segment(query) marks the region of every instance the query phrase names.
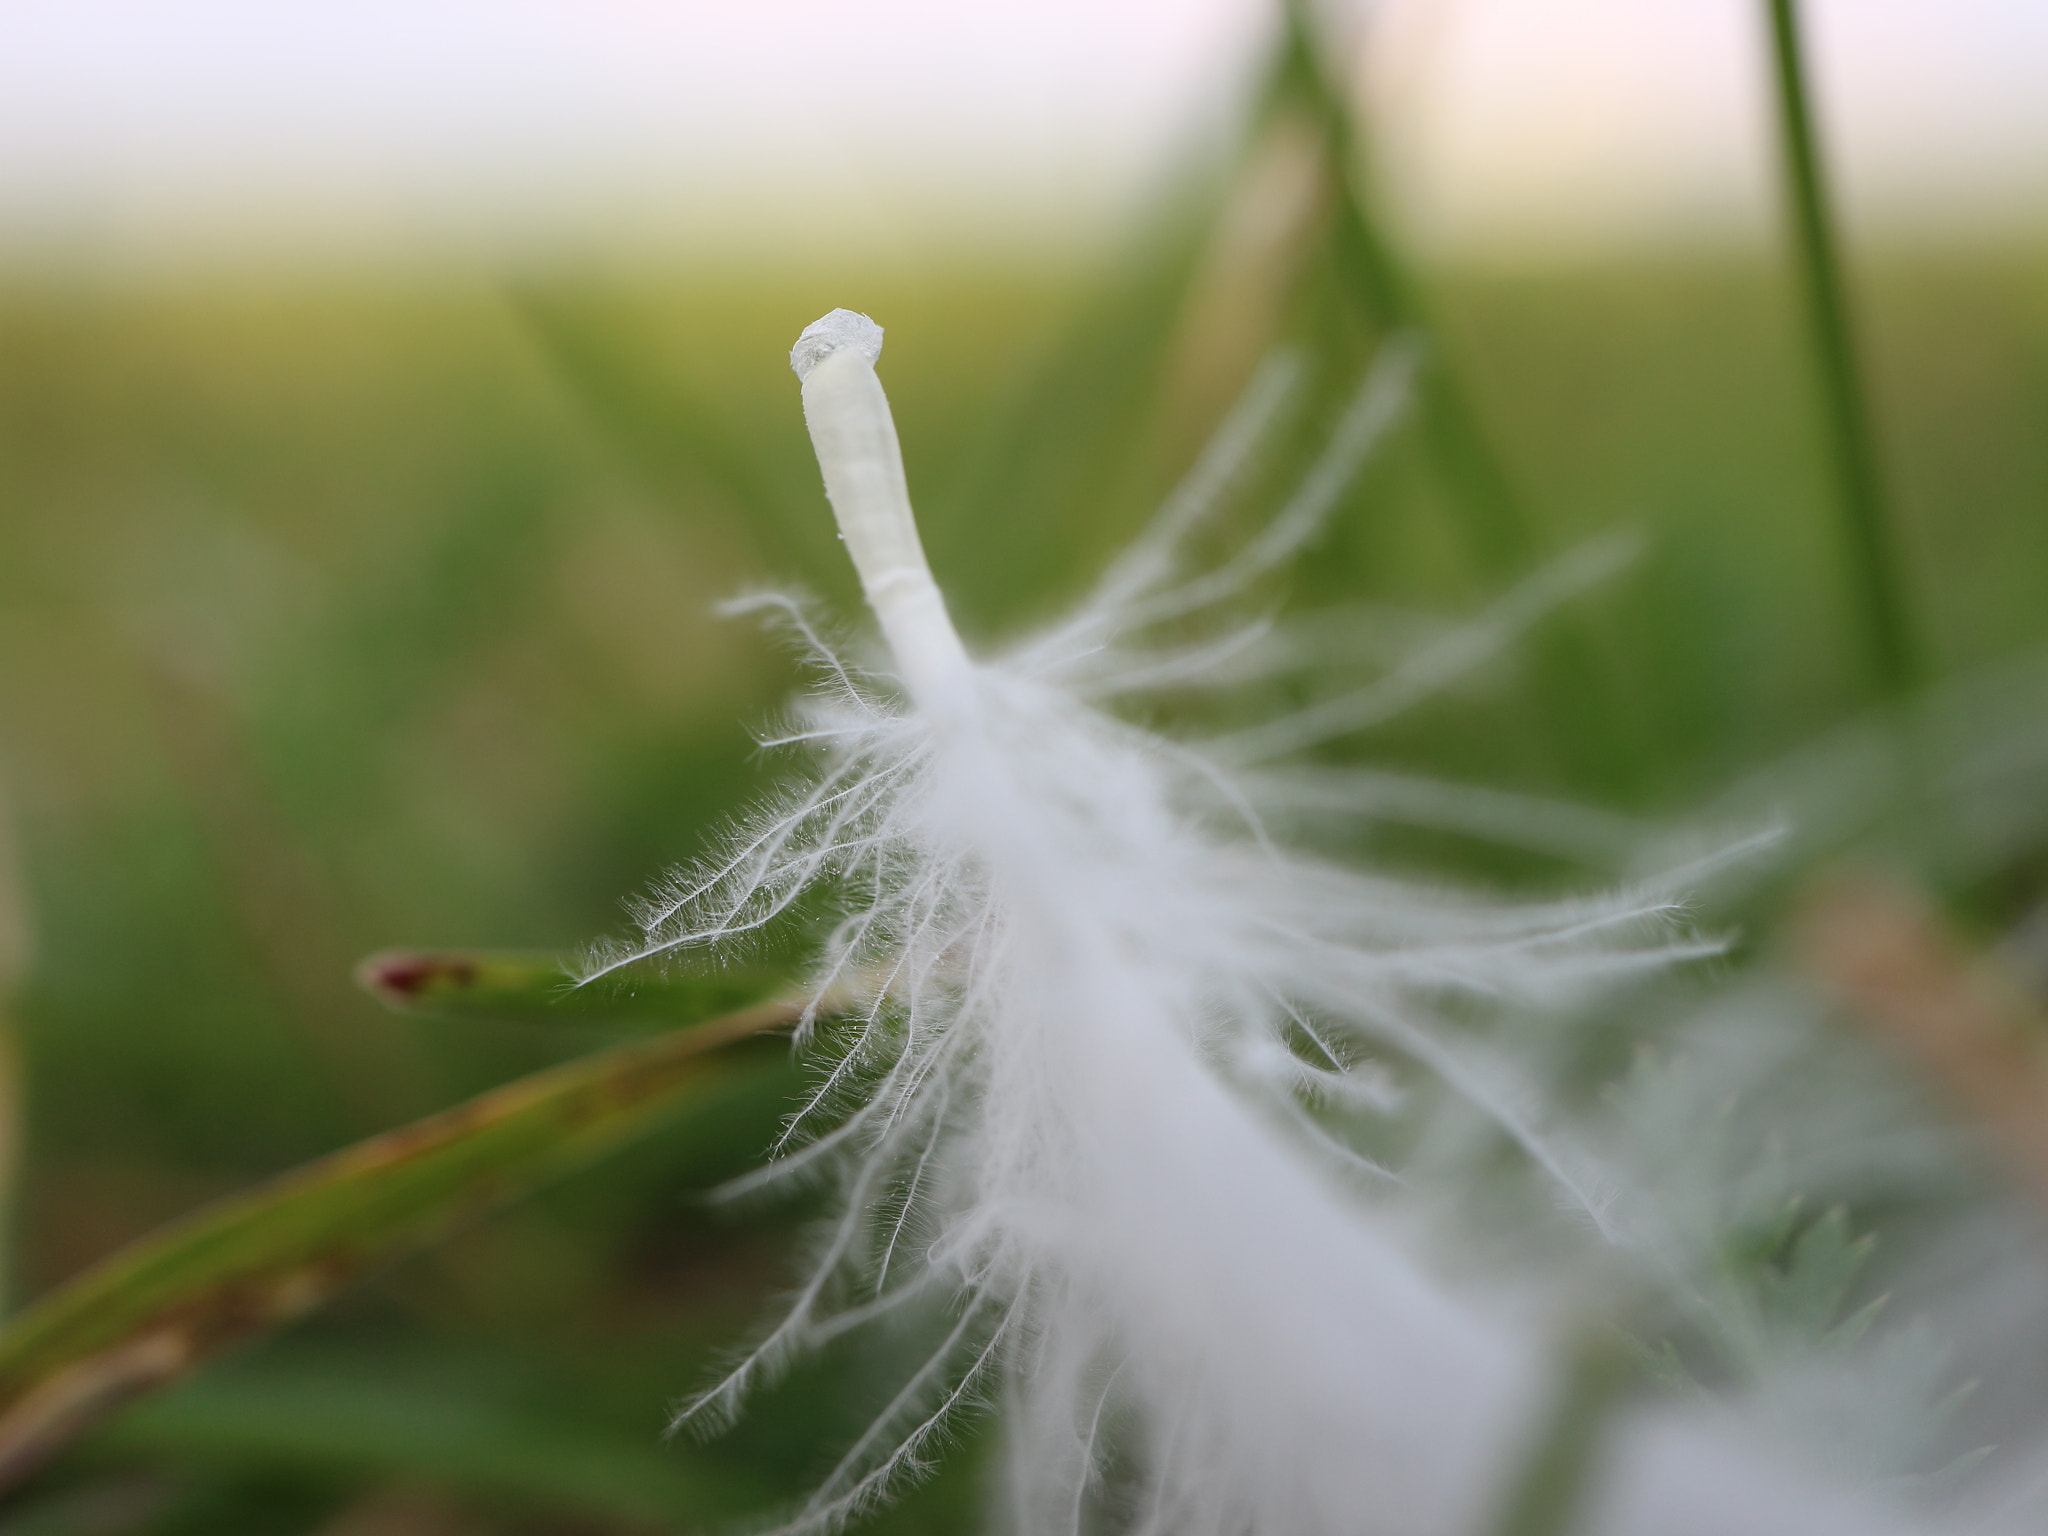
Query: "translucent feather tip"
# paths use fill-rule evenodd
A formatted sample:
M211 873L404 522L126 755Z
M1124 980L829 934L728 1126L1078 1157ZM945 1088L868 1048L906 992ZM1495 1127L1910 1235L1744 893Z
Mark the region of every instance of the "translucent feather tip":
M864 314L841 308L830 312L804 329L790 353L791 366L801 380L805 380L816 365L832 353L845 348L854 348L863 353L871 365L878 361L883 345L884 329Z

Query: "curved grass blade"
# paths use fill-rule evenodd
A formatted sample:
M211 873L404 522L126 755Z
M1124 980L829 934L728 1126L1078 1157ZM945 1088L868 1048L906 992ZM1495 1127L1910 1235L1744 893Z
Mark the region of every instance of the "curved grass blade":
M1415 383L1418 429L1431 463L1463 515L1465 547L1475 570L1495 583L1521 579L1539 560L1536 512L1484 420L1465 372L1452 358L1424 287L1399 254L1361 180L1368 157L1357 115L1307 0L1285 0L1283 38L1266 109L1303 111L1324 149L1331 192L1330 239L1343 291L1367 322L1384 333L1408 331L1431 342ZM1632 790L1638 749L1623 725L1604 661L1580 626L1563 623L1549 625L1532 640L1531 653L1559 758L1579 785L1605 793Z
M725 1047L795 1022L800 1008L779 1001L587 1057L515 1081L446 1111L356 1144L174 1222L113 1255L35 1303L0 1334L0 1490L17 1483L89 1425L124 1403L190 1371L217 1352L295 1320L362 1275L617 1147L681 1109L736 1065Z
M1894 510L1884 477L1849 298L1829 186L1818 141L1799 10L1795 0L1766 0L1780 141L1794 233L1798 278L1806 305L1832 469L1874 692L1880 700L1906 694L1924 679L1924 661L1912 626L1908 588Z
M1335 200L1332 236L1340 263L1355 294L1383 328L1440 336L1416 283L1399 260L1356 180L1363 157L1353 110L1323 54L1316 23L1305 0L1289 0L1284 7L1285 35L1276 75L1275 97L1303 106L1326 147ZM1486 430L1482 426L1463 379L1437 347L1418 380L1421 425L1432 454L1451 483L1468 518L1467 534L1472 556L1485 574L1500 579L1524 574L1537 555L1528 509Z
M713 1017L759 1004L789 989L787 977L768 971L727 970L705 974L650 974L622 972L582 984L559 956L547 952L488 950L391 951L372 955L356 969L357 983L386 1006L409 1016L441 1020L475 1018L544 1023L644 1023L669 1027L685 1020Z

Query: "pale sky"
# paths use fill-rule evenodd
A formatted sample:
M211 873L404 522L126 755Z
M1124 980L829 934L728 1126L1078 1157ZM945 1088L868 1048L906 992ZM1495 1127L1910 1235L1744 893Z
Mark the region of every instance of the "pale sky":
M0 256L35 248L124 259L285 259L443 248L587 247L646 242L745 255L831 241L888 247L939 240L1059 241L1101 230L1226 120L1271 17L1262 0L0 0ZM1754 229L1770 206L1758 0L1375 0L1356 34L1402 214L1423 239L1470 248L1597 246ZM1809 0L1834 146L1857 211L1898 228L2048 224L2048 0Z
M1411 218L1461 245L1495 238L1561 245L1754 232L1773 214L1773 130L1761 0L1389 0L1368 63L1391 163ZM1827 150L1851 215L1895 234L2048 228L2048 0L1804 0Z

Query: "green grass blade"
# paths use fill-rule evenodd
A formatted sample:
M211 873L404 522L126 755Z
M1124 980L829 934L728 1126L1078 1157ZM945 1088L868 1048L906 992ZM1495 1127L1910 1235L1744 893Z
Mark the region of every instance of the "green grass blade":
M1632 1380L1631 1362L1620 1336L1599 1331L1583 1338L1567 1363L1551 1409L1512 1484L1500 1514L1490 1528L1493 1536L1571 1536L1596 1481L1609 1414Z
M1910 622L1900 555L1862 377L1829 193L1817 140L1796 0L1766 0L1771 37L1780 138L1794 222L1799 279L1808 312L1829 451L1870 671L1879 696L1896 697L1925 679Z
M11 1306L14 1281L17 1207L24 1143L25 1100L24 1061L15 1018L16 1001L31 967L34 950L28 895L14 836L14 805L0 784L0 1316Z
M958 469L920 504L931 557L981 624L998 629L1028 616L1049 592L1110 557L1103 534L1141 519L1152 502L1161 389L1186 313L1191 285L1216 221L1221 184L1204 178L1159 209L981 431Z
M718 1049L794 1021L794 1007L770 1004L536 1073L423 1120L346 1148L159 1229L42 1298L0 1334L0 1489L15 1483L94 1421L128 1400L183 1375L218 1352L304 1314L365 1273L564 1172L609 1152L679 1109L730 1066Z
M619 972L579 986L574 972L558 956L544 952L484 950L400 951L381 952L363 961L356 973L359 985L387 1006L409 1016L432 1019L482 1018L522 1022L578 1024L639 1022L672 1027L679 1022L716 1016L761 1004L789 988L786 976L766 971L726 970L700 974Z
M1420 286L1397 254L1360 182L1365 159L1354 109L1325 55L1307 0L1288 0L1284 41L1266 111L1294 109L1307 116L1323 146L1330 186L1332 255L1349 303L1368 326L1383 332L1408 331L1427 338L1428 348L1415 382L1416 426L1431 464L1463 516L1463 543L1474 570L1496 586L1522 579L1542 555L1535 515L1481 417L1463 373L1447 352L1444 335ZM1553 622L1532 639L1531 650L1559 757L1578 784L1602 793L1628 793L1635 788L1637 750L1623 726L1603 659L1577 625Z
M1306 4L1293 0L1286 6L1287 32L1275 100L1298 102L1326 144L1335 202L1332 236L1339 262L1374 323L1389 330L1411 329L1438 341L1441 337L1414 282L1396 257L1372 209L1358 190L1360 147L1350 105L1331 78ZM1471 555L1487 576L1511 580L1526 573L1536 555L1529 514L1477 415L1461 377L1436 344L1417 380L1419 425L1435 461L1465 510Z

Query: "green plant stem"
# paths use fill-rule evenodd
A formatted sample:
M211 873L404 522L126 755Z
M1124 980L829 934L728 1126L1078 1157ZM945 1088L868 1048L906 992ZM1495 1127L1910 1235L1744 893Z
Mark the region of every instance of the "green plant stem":
M1387 329L1411 329L1436 341L1437 333L1426 306L1384 238L1352 179L1360 156L1351 112L1320 59L1311 17L1301 0L1289 0L1280 96L1293 95L1314 118L1329 153L1337 193L1333 234L1340 260L1376 320ZM1478 418L1460 378L1436 346L1417 377L1418 423L1433 455L1467 512L1472 554L1487 575L1508 580L1525 574L1536 555L1528 515Z
M20 1186L24 1146L24 1075L20 1036L11 1013L0 1013L0 1319L14 1309Z
M0 785L0 1318L13 1310L15 1296L19 1201L25 1139L24 1053L15 1011L16 1001L32 963L35 948L26 880L16 840L13 803Z
M1580 1339L1570 1355L1550 1411L1524 1461L1489 1532L1489 1536L1570 1536L1596 1478L1609 1413L1631 1380L1631 1364L1621 1337L1605 1331L1591 1331Z
M1921 680L1921 665L1910 626L1901 563L1859 365L1828 189L1819 154L1796 0L1765 0L1770 25L1780 134L1796 234L1796 257L1811 329L1832 468L1873 683L1881 698L1899 697Z
M1451 362L1427 301L1396 254L1357 181L1363 159L1353 110L1324 60L1307 0L1285 0L1285 41L1270 101L1302 109L1313 122L1330 162L1334 251L1352 294L1371 322L1386 331L1411 331L1426 338L1429 349L1415 381L1416 424L1428 455L1463 516L1466 551L1483 579L1501 585L1525 577L1540 557L1531 513L1479 415L1463 377ZM1629 742L1603 666L1585 632L1574 624L1553 623L1534 639L1531 652L1560 760L1578 783L1607 792L1632 790L1638 757Z

